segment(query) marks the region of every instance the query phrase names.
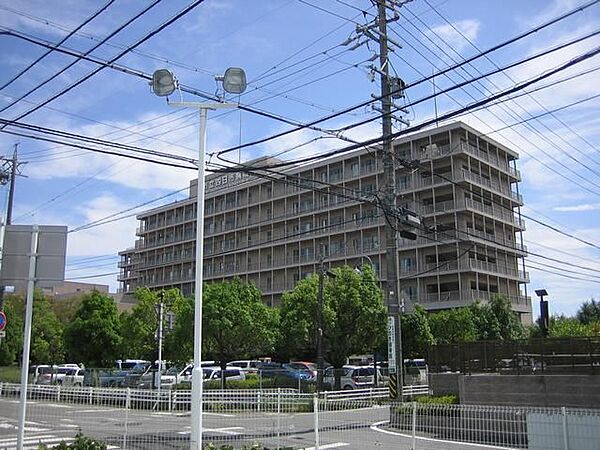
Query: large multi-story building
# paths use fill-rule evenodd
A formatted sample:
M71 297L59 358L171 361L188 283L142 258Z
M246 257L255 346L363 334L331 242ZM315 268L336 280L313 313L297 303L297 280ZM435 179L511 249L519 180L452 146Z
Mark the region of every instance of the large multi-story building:
M526 252L520 236L525 227L519 213L523 198L518 192L519 173L516 167L517 153L462 123L454 123L408 136L393 142L398 164L396 175L398 205L416 213L423 224L413 231L419 236L416 240L398 239L398 257L401 295L408 310L416 303L433 310L465 306L477 300L487 301L496 293L507 295L524 322L531 321L531 300L521 291L529 276L523 271ZM243 172L208 176L206 180L204 233L204 280L221 281L235 276L259 286L269 304L276 305L283 293L292 289L299 280L317 271L320 255L326 255L325 262L331 266L363 264L368 256L381 280L385 282L385 219L377 205L377 193L383 183L383 167L380 148L367 148L300 166L290 166L272 179L254 177ZM155 288L178 287L188 296L194 291L195 226L197 185L195 180L190 183L190 198L138 214L138 238L133 248L120 252L121 290L127 294L140 286ZM401 163L408 160L420 162L418 169L403 167ZM270 160L264 158L251 163L257 166Z

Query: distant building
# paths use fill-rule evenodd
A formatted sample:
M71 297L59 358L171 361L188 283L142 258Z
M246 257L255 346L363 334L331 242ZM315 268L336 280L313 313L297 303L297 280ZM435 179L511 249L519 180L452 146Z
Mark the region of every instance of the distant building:
M529 279L523 269L526 250L520 237L525 225L519 214L523 202L518 190L520 174L516 167L517 153L463 123L454 123L401 138L393 143L398 160L418 160L422 169L396 168L397 204L417 213L425 225L417 230L417 240L398 239L398 253L401 293L408 311L417 302L428 310L439 310L469 305L477 300L487 301L495 294L505 294L524 323L531 322L531 300L520 289ZM361 264L363 255L369 256L380 279L385 281L385 220L377 206L371 204L383 183L383 167L379 148L365 148L305 165L288 167L280 172L283 182L254 177L242 172L207 176L206 183L203 272L205 281L222 281L236 276L259 287L270 305L276 305L283 293L292 289L298 281L317 271L322 248L327 256L326 262L332 266ZM135 247L120 252L120 291L128 295L141 285L157 289L175 287L190 296L194 289L195 226L197 181L192 180L188 199L150 210L138 215L139 225ZM306 182L298 182L298 175L328 192L313 191ZM267 160L262 158L251 163L264 164Z
M45 296L54 300L58 300L80 296L91 292L95 290L99 292L108 294L110 286L101 284L85 283L65 281L60 285L55 286L51 288L43 288L42 291Z

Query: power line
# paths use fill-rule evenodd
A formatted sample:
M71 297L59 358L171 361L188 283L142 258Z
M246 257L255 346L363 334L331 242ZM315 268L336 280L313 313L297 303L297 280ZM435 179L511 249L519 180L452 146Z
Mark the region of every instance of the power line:
M94 152L112 155L156 164L185 169L197 170L197 167L187 166L179 164L155 160L148 158L101 149L88 147L81 145L66 142L34 135L5 130L0 128L0 132L4 133L28 138L36 140L55 143Z
M424 2L440 17L449 25L474 48L478 51L481 51L473 42L452 23L438 11L436 7L431 5L428 0ZM553 118L564 126L575 135L579 137L584 142L597 151L600 151L591 143L558 117L553 115ZM536 98L530 95L528 96L538 105L542 108L547 111L547 107ZM502 72L510 82L516 82L512 76L506 72ZM497 66L494 60L486 56L487 60L494 65ZM545 128L554 133L555 132L551 128L545 127ZM572 146L569 142L561 138L562 140Z
M71 31L62 39L56 45L57 47L61 45L80 30L97 17L109 7L113 4L115 0L108 0L108 2L84 21L84 22ZM11 78L1 86L0 85L0 90L3 90L26 73L36 65L47 56L52 53L55 49L49 49L17 74ZM2 109L0 112L4 110Z
M51 81L55 79L69 69L79 62L82 58L78 58L56 73L28 91L12 102L0 109L0 113L5 111L13 106ZM101 46L112 37L121 31L142 16L159 3L162 0L155 0L132 18L127 21L106 37L96 45L83 54L86 55L92 52ZM18 120L28 115L36 110L35 108L19 116L16 120ZM49 50L55 52L60 45L59 43Z
M493 70L485 74L454 85L433 95L428 95L418 100L405 105L406 107L415 105L424 102L449 91L457 89L481 79L488 77L500 71L517 66L536 59L574 44L583 40L588 39L600 33L600 31L595 31L584 36L520 60L503 67L502 69ZM369 104L375 100L380 100L380 97L374 97L370 100L313 121L304 126L295 128L247 143L216 152L217 158L227 163L233 163L223 158L221 155L234 151L251 146L257 145L271 140L279 138L331 119L363 107ZM521 90L534 83L557 73L555 68L553 71L547 72L537 77L532 81L520 84L521 88L508 91L508 94ZM439 75L445 73L450 70L447 68L431 76L428 76L414 82L406 84L405 89L406 90ZM364 120L338 129L339 133L358 126L377 120L377 118ZM578 63L580 61L570 60L571 65ZM489 99L481 104L486 104L492 102ZM439 119L431 123L438 122L446 119ZM482 105L477 105L468 110L472 109ZM395 137L400 134L396 133Z
M436 77L452 71L461 66L514 43L537 32L571 16L599 2L600 0L592 0L584 5L569 11L529 30L501 43L491 47L486 50L466 59L461 63L452 65L441 71L404 87L405 90L416 85L430 80ZM272 136L236 147L224 150L220 153L224 153L237 150L244 147L255 145L292 133L299 130L331 119L363 107L375 100L381 100L378 96L372 100L367 101L353 107L347 108L336 113L311 122L302 127L298 127Z
M148 33L114 57L109 60L108 64L113 63L166 28L170 25L184 16L203 2L205 0L196 0L152 31ZM70 85L64 88L57 93L53 95L48 99L44 100L41 104L19 115L15 120L19 120L38 110L43 106L49 103L72 90L105 68L106 66L102 65ZM162 0L156 0L149 6L153 6Z
M541 132L526 120L524 120L522 115L518 114L515 110L502 105L502 109L508 113L508 115L522 119L532 131L538 135L544 140L576 163L598 176L600 176L599 172L580 161L572 155L564 150L549 139L545 134ZM454 63L458 62L411 21L407 19L417 31L446 55ZM563 168L579 178L595 186L600 187L599 185L591 181L583 175L567 166L562 164ZM525 140L548 156L550 156L550 154L519 132L515 131ZM555 170L548 164L543 161L536 159L546 167L561 176L567 178L565 175ZM413 15L413 17L426 27L432 33L437 36L443 41L441 37L420 19ZM474 86L479 92L485 95L484 89L489 93L493 92L487 86L480 82L479 83L483 88L483 90ZM534 116L523 108L519 103L515 103L533 119L537 120L537 118L542 116ZM508 125L506 121L491 110L488 111L501 121ZM422 45L436 57L442 60L438 55L422 43ZM460 67L467 75L472 76L470 72L464 67ZM468 64L472 67L480 74L482 73L479 69L472 64ZM550 129L550 132L564 141L565 140ZM472 99L476 98L465 89L463 89ZM498 86L490 79L491 85L498 89ZM475 116L480 122L485 123L480 116ZM453 50L461 59L463 57L455 50ZM464 75L458 74L465 80L467 79ZM426 58L429 63L435 66L430 60ZM406 32L410 34L406 28L402 27ZM495 68L499 68L498 64L494 64ZM447 74L446 76L453 82L454 82ZM505 70L500 71L505 74ZM580 150L576 148L576 151L580 152ZM486 56L487 60L491 58ZM567 142L568 145L573 145ZM459 102L453 99L459 104Z

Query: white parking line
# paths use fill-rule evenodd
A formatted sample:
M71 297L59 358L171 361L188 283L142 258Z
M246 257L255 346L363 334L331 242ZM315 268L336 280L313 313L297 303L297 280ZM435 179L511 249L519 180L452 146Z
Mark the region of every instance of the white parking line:
M337 442L339 443L334 443L322 445L319 445L319 450L323 449L327 449L343 447L349 445L349 443ZM305 450L315 450L315 447L309 447L302 449Z
M426 441L461 445L487 449L512 450L511 448L488 445L458 441L453 441L433 438L423 437L416 436L415 439L418 440ZM389 423L389 420L388 420L373 423L370 427L371 430L386 434L408 438L412 439L412 435L386 430L379 428L379 426Z

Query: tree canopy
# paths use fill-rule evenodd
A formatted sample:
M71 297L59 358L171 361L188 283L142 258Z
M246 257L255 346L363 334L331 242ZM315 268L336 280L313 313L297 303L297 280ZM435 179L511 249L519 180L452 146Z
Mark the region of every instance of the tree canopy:
M332 269L334 277L326 276L324 282L323 309L324 322L323 337L326 359L337 368L342 367L350 355L371 352L380 346L386 335L386 312L378 282L372 270L367 266L359 273L347 266ZM306 356L312 359L316 354L316 339L318 311L318 274L299 281L293 291L284 294L280 310L281 318L282 352L287 356Z
M158 328L158 322L157 305L162 301L164 305L163 316L163 336L167 335L169 330L164 329L167 313L172 312L173 304L182 297L178 289L163 291L153 291L147 288L140 288L135 292L136 303L130 312L122 312L120 318L122 345L121 353L124 357L139 358L153 361L157 358L158 345L156 337L156 332ZM164 350L163 359L172 359L169 353Z
M237 278L230 282L212 283L204 285L203 302L203 340L205 352L223 365L235 358L253 358L273 353L278 336L278 317L277 310L269 307L263 302L260 290L252 284L244 284Z
M588 325L594 322L600 322L600 302L592 298L588 301L585 301L579 308L576 314L577 320L583 324Z
M81 304L72 322L65 327L65 345L69 359L73 361L82 362L87 366L94 367L104 367L113 366L115 361L120 355L121 338L120 333L121 329L115 301L109 296L95 291L84 296Z
M426 311L421 306L416 305L413 312L402 316L402 336L403 358L420 358L425 357L429 346L436 342L432 333Z

